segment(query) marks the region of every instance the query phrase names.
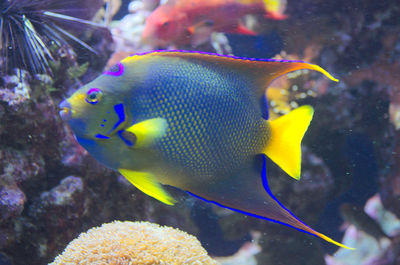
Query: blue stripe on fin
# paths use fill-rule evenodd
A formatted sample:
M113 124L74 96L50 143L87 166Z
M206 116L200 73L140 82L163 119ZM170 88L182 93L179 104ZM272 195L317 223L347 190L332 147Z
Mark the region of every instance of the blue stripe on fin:
M300 220L288 209L272 194L272 192L269 187L267 178L266 165L266 156L264 155L262 155L263 163L261 175L263 186L265 190L271 198L277 202L278 204L298 221L304 225L308 227L305 223ZM304 231L305 232L309 233L310 232Z

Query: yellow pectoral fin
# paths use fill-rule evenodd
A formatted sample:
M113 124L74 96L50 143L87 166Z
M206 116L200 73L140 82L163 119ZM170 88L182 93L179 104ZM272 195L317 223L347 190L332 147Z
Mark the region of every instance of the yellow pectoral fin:
M274 120L268 121L270 130L270 138L266 148L263 152L273 161L283 169L287 174L296 179L300 179L301 169L301 141L312 119L314 111L311 106L306 105L298 108L289 113Z
M130 182L140 190L146 194L166 204L170 205L174 205L176 200L166 192L160 183L156 181L154 177L151 173L135 171L130 170L126 169L118 169L119 172Z
M125 130L132 133L136 136L136 141L134 146L139 148L148 146L152 144L156 140L164 136L167 130L167 121L162 118L155 118L147 120L135 124Z

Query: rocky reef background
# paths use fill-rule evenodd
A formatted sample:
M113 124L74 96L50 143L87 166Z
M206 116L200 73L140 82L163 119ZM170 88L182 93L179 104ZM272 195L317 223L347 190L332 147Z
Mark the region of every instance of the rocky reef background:
M324 257L328 253L332 254L336 249L311 236L286 227L212 207L175 189L170 190L180 201L175 207L164 205L140 192L119 175L99 164L78 145L69 129L58 116L58 103L82 84L93 79L102 72L113 52L113 60L124 55L153 48L140 44L140 31L146 17L157 4L152 1L133 1L129 6L130 13L117 19L119 23L110 27L110 31L89 29L81 35L98 53L89 55L85 49L76 49L74 54L69 47L61 47L53 75L32 75L24 70L21 75L0 75L0 264L45 264L52 261L73 238L92 227L116 220L147 221L178 228L198 237L211 255L231 256L246 242L256 238L260 248L253 258L255 264L340 264ZM343 221L338 209L344 201L363 206L369 198L378 193L386 210L400 218L400 143L400 19L400 7L397 0L375 1L370 0L356 1L289 0L286 12L288 19L276 22L258 16L255 28L266 35L273 31L281 40L279 56L290 59L302 59L321 65L341 81L335 84L314 73L285 78L278 84L288 95L281 103L310 104L315 107L315 116L303 143L303 169L301 181L297 182L289 178L272 164L268 170L271 189L278 199L309 225L339 241L343 233L339 228ZM377 254L374 264L400 264L400 239L394 234L390 244ZM229 52L229 42L221 35L193 50ZM128 1L121 6L121 12L126 14ZM272 104L270 113L282 111Z

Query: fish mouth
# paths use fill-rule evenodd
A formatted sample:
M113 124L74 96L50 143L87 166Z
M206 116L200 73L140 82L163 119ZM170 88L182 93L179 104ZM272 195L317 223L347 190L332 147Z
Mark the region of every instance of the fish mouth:
M64 100L59 106L60 110L59 114L64 121L68 121L71 117L72 116L72 112L70 103L66 100Z

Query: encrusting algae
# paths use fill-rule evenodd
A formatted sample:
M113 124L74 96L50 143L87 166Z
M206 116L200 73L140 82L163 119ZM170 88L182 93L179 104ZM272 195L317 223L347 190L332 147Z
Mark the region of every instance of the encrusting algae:
M104 224L100 227L90 229L71 242L61 254L55 258L54 262L48 265L75 264L120 264L150 265L172 264L176 265L185 264L185 265L194 264L202 265L213 264L217 265L218 263L208 256L207 252L196 238L180 230L147 222L114 221L114 222Z

